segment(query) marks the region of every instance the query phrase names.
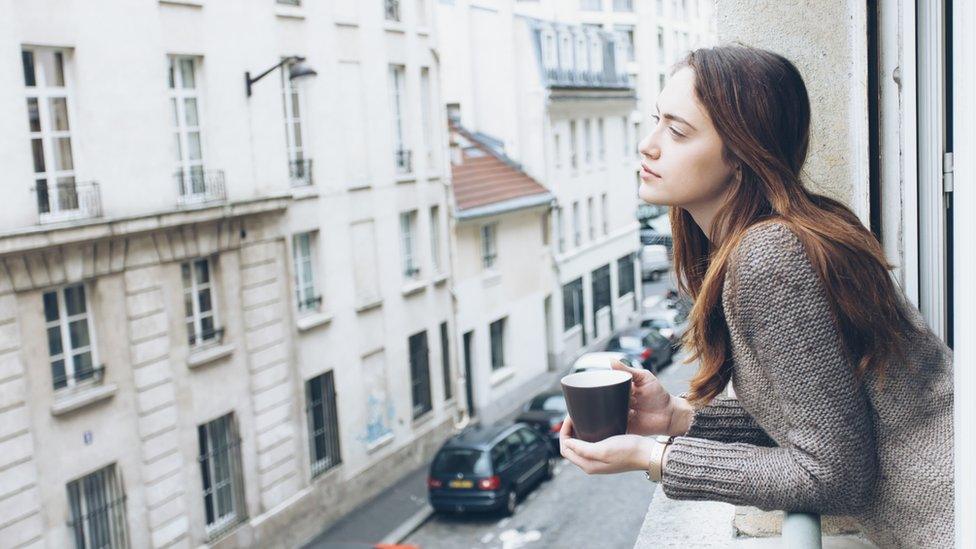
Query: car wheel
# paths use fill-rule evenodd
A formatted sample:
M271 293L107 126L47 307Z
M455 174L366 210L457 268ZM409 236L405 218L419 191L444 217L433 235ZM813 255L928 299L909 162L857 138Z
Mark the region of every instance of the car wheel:
M503 509L504 516L512 516L515 512L517 505L517 495L513 488L509 490L506 495L505 506Z
M543 475L544 480L550 480L553 478L555 465L555 457L549 456L546 463L544 477Z

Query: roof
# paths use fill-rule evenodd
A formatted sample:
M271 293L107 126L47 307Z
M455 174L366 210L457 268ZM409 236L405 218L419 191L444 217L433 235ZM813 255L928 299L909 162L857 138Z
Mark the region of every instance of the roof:
M498 438L507 431L513 428L516 424L506 424L477 425L466 429L446 442L444 448L487 448Z
M457 218L461 220L515 211L522 209L547 205L553 200L553 195L541 184L521 170L520 166L497 149L499 143L479 134L474 134L456 125L452 125L452 139L460 148L460 163L452 163L452 183L457 210Z

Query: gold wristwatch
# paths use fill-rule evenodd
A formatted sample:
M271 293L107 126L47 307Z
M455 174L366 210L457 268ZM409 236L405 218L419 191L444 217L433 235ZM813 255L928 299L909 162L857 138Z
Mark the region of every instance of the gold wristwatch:
M652 482L661 482L663 474L663 461L665 452L668 446L673 443L676 437L672 436L661 435L655 437L656 442L651 455L645 475L648 480Z

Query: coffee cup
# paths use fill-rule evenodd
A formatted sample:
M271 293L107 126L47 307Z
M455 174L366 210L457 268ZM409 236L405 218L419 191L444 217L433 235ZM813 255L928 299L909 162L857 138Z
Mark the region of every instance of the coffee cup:
M612 436L626 433L632 376L629 372L616 370L604 369L584 371L568 375L560 380L568 411L573 424L574 437L589 442L596 442Z

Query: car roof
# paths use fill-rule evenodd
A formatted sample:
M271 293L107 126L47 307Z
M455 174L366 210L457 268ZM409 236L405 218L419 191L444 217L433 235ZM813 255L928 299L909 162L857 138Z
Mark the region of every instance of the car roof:
M445 449L479 449L484 450L492 447L497 440L506 436L519 427L525 427L525 424L519 423L513 424L504 424L478 425L466 428L460 433L449 439L444 446Z
M596 352L586 353L580 356L574 363L574 368L610 368L610 361L619 359L627 356L625 353L613 351Z

